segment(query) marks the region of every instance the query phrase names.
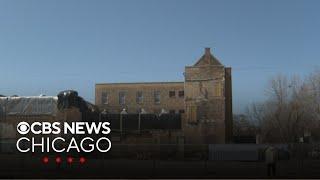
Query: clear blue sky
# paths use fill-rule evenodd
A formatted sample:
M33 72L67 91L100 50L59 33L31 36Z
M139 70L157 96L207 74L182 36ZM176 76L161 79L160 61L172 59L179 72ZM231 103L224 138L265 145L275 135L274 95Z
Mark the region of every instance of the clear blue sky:
M94 83L109 82L165 81L179 81L183 80L184 65L192 65L202 55L204 47L211 47L214 55L224 64L233 68L233 92L235 113L239 112L249 103L263 99L268 80L277 73L306 75L319 65L320 41L320 1L303 0L223 0L219 1L193 0L129 0L125 1L89 0L27 0L0 0L0 81L0 94L9 95L37 95L42 94L55 95L60 91L66 89L75 89L85 98L90 101L94 101Z

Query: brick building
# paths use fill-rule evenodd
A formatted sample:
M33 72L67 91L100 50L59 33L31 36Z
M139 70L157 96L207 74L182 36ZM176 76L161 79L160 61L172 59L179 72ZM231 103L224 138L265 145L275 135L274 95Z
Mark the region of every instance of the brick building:
M231 68L223 66L216 57L212 55L209 48L205 48L205 54L192 66L186 66L184 74L185 78L184 82L153 82L131 83L100 83L95 85L95 103L100 109L104 109L111 113L120 113L124 108L129 113L137 113L143 110L149 113L160 113L163 109L169 113L179 113L183 116L182 127L182 132L186 143L226 143L231 141L232 133L232 97L231 74Z

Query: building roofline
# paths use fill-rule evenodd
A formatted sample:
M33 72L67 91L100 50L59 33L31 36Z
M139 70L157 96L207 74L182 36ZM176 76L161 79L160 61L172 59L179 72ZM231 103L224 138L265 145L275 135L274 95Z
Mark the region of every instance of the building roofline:
M97 83L94 85L122 85L137 84L175 84L184 83L184 81L171 81L167 82L127 82L111 83Z
M196 66L192 65L188 65L184 67L187 68L193 68L206 67L225 67L226 69L226 66L222 65L198 65Z
M58 99L58 97L56 96L3 96L5 97L0 97L0 100L5 99Z

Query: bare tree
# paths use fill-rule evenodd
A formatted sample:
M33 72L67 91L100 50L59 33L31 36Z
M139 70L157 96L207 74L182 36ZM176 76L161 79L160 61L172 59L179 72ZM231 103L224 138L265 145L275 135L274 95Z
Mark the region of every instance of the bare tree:
M302 92L303 102L303 106L308 115L308 120L306 125L309 127L309 131L313 136L315 138L320 141L320 131L319 133L320 125L320 71L318 70L311 73L311 74L305 81Z
M320 110L315 106L319 107L319 100L315 101L314 89L320 88L320 73L317 74L312 76L306 81L302 82L298 76L294 76L290 79L283 75L279 75L272 79L269 84L269 87L266 92L268 99L260 104L255 103L250 106L247 111L248 117L256 122L258 127L258 132L261 136L263 142L273 142L284 143L297 142L299 138L304 136L306 132L313 132L316 124L316 119L319 119L319 114L315 113ZM320 90L316 97L319 97ZM306 90L307 89L312 89L312 91Z

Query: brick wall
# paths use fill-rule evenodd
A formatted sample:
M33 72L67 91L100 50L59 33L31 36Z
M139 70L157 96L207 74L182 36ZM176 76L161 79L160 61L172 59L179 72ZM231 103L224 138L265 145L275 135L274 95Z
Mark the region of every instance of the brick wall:
M149 113L159 113L163 107L166 111L173 110L177 113L181 110L185 110L184 103L184 96L179 98L179 91L184 91L184 82L170 82L166 83L164 82L162 83L120 83L100 84L96 84L95 95L95 104L98 105L101 110L105 109L109 112L114 113L119 113L125 107L129 113L137 113L141 107ZM120 105L119 100L119 93L122 92L125 94L125 103ZM155 91L159 91L160 95L160 102L156 104L154 95ZM143 97L141 103L136 102L137 92L141 92ZM108 97L106 103L102 102L102 93L106 93ZM169 95L170 90L175 92L175 96L171 97Z
M231 141L232 133L232 97L231 74L231 68L227 68L220 63L218 59L211 55L210 48L206 48L203 56L192 66L186 66L184 75L185 77L185 82L171 82L149 83L116 83L96 84L95 97L96 104L101 109L105 109L110 112L115 113L119 113L125 107L129 113L137 113L141 107L149 113L159 113L163 107L167 111L173 110L177 113L180 110L184 110L182 121L183 132L178 135L185 137L186 143L225 143ZM137 91L143 92L143 103L140 104L136 102ZM124 105L119 104L119 93L124 91L126 98ZM160 103L156 104L154 101L154 91L160 91ZM108 103L102 103L102 93L108 94ZM184 91L184 98L178 97L178 91ZM175 91L175 97L169 97L169 91Z

